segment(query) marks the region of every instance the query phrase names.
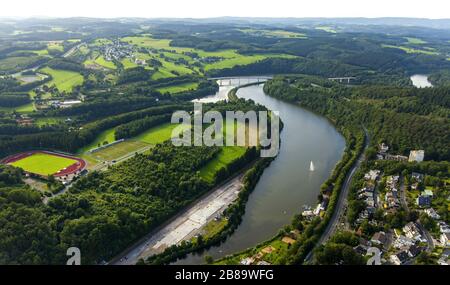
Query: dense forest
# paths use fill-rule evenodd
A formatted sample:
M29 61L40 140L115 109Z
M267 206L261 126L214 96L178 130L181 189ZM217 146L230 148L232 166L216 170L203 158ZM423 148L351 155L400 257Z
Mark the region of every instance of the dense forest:
M375 86L365 86L350 88L337 86L330 89L323 87L296 87L296 83L304 86L304 79L299 79L299 84L294 76L286 78L278 78L265 84L265 91L272 96L294 102L320 113L329 118L337 125L346 124L362 124L370 131L373 144L384 142L392 146L392 151L407 155L411 149L425 149L425 158L429 160L450 160L450 149L448 143L450 139L449 102L449 88L442 88L424 89Z

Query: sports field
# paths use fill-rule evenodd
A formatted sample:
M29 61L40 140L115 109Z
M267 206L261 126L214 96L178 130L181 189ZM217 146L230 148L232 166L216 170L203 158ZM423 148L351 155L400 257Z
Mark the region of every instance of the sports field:
M57 172L74 164L77 163L77 160L65 157L39 152L38 152L31 155L17 161L10 163L10 165L21 168L25 171L45 176L51 175L57 173Z
M105 148L89 155L98 160L103 161L112 161L133 153L150 145L139 141L127 140Z

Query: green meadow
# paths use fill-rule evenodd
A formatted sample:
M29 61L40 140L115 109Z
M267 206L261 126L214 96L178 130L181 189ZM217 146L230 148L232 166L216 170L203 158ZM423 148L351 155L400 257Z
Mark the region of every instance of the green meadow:
M198 83L196 82L190 82L182 84L158 88L156 90L162 93L177 93L186 91L190 90L194 90L198 87Z
M84 80L82 75L74 71L60 70L53 69L49 67L44 68L39 71L48 74L52 76L52 80L45 84L49 86L54 85L61 91L70 92L74 89L73 88L77 86L82 85Z

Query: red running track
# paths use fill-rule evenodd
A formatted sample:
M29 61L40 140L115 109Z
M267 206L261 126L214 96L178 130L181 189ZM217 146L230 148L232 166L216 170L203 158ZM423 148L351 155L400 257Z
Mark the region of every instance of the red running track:
M63 169L58 172L53 174L55 177L59 177L73 174L77 172L81 172L86 166L86 162L82 159L75 157L58 153L51 152L47 151L28 151L30 152L26 152L13 155L9 156L2 160L0 162L4 164L9 164L23 159L37 153L44 153L50 155L66 158L75 160L77 161L73 164L64 169Z

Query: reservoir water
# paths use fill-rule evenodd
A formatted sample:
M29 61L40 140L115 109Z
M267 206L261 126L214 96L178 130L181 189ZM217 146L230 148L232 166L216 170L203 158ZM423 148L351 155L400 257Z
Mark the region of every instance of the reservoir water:
M419 74L415 74L410 77L411 80L413 85L418 88L419 88L434 87L428 79L428 75Z
M251 99L260 104L264 105L269 109L279 112L284 128L281 134L281 145L279 155L265 171L249 198L242 222L233 234L226 241L199 254L190 254L173 264L203 264L205 254L210 255L216 259L251 247L274 236L284 225L289 224L294 215L301 212L304 205L315 205L321 185L330 175L334 167L341 157L345 146L345 140L328 120L314 113L289 103L284 102L266 95L263 91L263 85L240 88L236 95L241 98ZM247 78L239 78L231 81L231 85L243 84ZM225 99L220 89L217 95L218 100ZM213 96L209 96L208 102L216 101ZM314 166L314 171L310 171L311 160ZM255 81L251 77L248 82Z

